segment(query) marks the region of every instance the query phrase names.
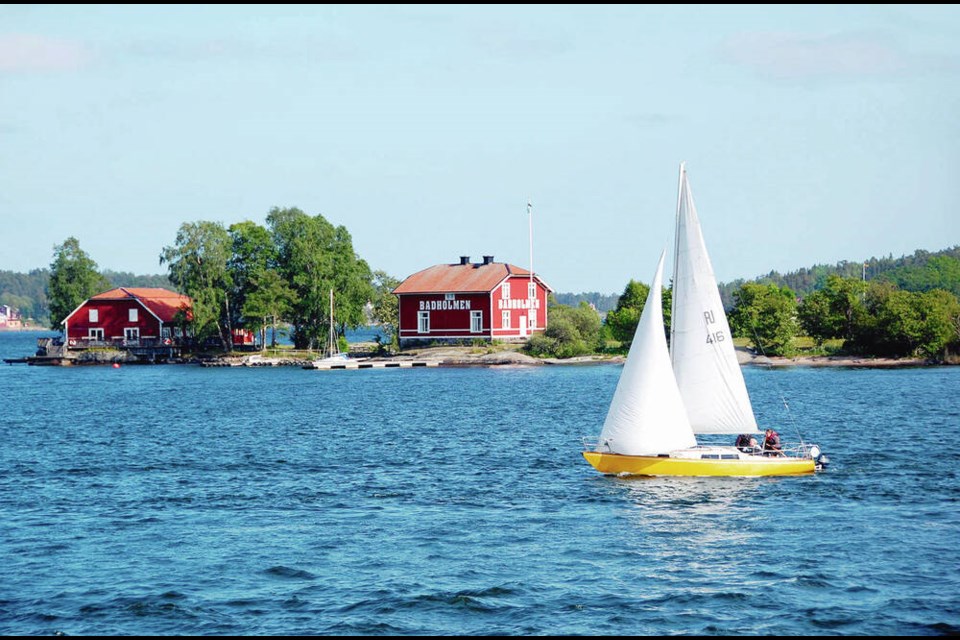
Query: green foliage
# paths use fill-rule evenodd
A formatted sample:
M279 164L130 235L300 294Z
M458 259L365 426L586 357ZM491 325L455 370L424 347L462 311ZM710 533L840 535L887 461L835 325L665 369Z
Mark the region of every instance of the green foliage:
M931 257L922 265L905 266L899 267L881 275L881 279L896 284L898 288L913 291L925 292L940 289L950 292L960 297L960 258L949 255L937 255Z
M627 284L617 302L616 308L607 314L605 322L613 339L621 343L625 348L629 348L633 338L647 297L649 293L649 286L631 279Z
M137 275L130 272L120 272L109 270L105 270L101 273L109 282L110 288L128 287L164 288L169 289L173 286L167 275L159 274Z
M863 302L868 285L859 279L845 278L835 275L828 275L825 280L823 288L807 296L799 306L798 315L800 325L805 332L821 345L825 339L838 338L853 340L857 327L866 322L865 315L867 311Z
M798 327L796 319L797 306L795 296L791 290L773 285L763 285L746 282L735 295L736 305L729 316L731 328L735 336L750 338L766 355L790 355L793 349L792 342L797 333Z
M47 292L50 308L50 327L55 330L61 328L62 321L75 309L87 299L109 289L109 282L98 272L96 263L80 248L79 241L73 237L69 237L60 245L54 246L54 259L50 266L50 276Z
M386 339L386 345L381 345L381 349L388 345L391 350L399 350L399 317L398 298L391 292L402 282L381 270L373 272L373 281L372 318L379 326Z
M527 342L526 349L532 356L566 358L595 353L601 348L601 321L598 313L585 301L574 307L558 304L552 299L548 310L548 328L541 334L534 334Z
M615 309L607 313L604 325L607 333L604 337L618 342L622 351L628 351L634 337L647 298L649 294L649 286L630 279L619 299ZM666 333L669 337L672 308L672 289L663 288L661 295L661 302Z
M233 240L222 224L216 222L200 221L192 223L183 223L178 230L175 245L164 248L159 262L168 264L170 281L193 300L192 307L194 334L200 340L216 335L220 339L224 352L231 348L232 306L233 285L229 265L233 248Z
M618 299L618 294L605 294L598 292L583 292L581 293L557 293L553 294L558 303L573 307L578 306L580 302L586 302L593 305L598 312L602 314L611 311L616 307Z
M960 245L933 253L919 249L909 256L877 258L872 257L864 261L841 261L833 265L817 265L784 274L772 271L766 275L755 278L751 282L789 287L803 299L816 290L823 288L828 276L865 281L879 280L893 283L902 289L914 291L927 291L938 287L960 296L960 274L957 269L957 263L960 259ZM725 308L732 308L733 294L746 281L737 280L730 283L720 283L720 292Z
M367 263L358 257L353 249L351 236L344 226L333 227L321 214L312 217L295 208L273 208L266 219L277 250L278 270L296 294L289 320L293 326L293 338L295 347L312 349L326 342L330 314L329 291L334 290L335 302L334 316L341 336L347 327L358 327L366 322L365 306L374 296L371 271Z
M879 283L868 291L865 304L867 312L864 322L857 326L856 335L848 342L851 350L866 353L891 357L921 356L934 359L943 357L949 345L960 344L960 302L952 293L942 290L919 292L903 291L888 283Z
M266 274L277 266L276 252L271 235L267 229L250 221L244 221L230 226L228 232L232 241L232 254L228 261L228 270L233 287L231 311L232 311L231 324L236 326L255 327L263 327L263 317L270 315L281 315L276 309L277 298L287 298L284 291L264 292L251 308L252 316L243 310L247 308L247 298L255 289L276 288L279 284L276 278ZM268 308L266 313L258 312ZM273 276L278 276L274 270Z
M261 335L261 345L266 346L265 332L266 326L272 326L272 346L276 348L277 323L286 320L294 305L295 293L275 269L264 268L250 275L244 293L245 299L241 310L247 326L259 328Z

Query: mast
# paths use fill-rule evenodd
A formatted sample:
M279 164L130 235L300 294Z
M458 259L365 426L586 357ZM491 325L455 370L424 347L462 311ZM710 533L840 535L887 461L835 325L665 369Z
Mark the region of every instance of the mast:
M328 355L331 356L335 354L335 343L336 345L334 329L334 307L333 290L331 287L330 292L330 324L328 340Z
M681 205L683 193L685 167L685 162L681 161L679 170L678 191L677 205L675 227L675 234L674 261L672 283L672 287L676 287L679 258L680 235ZM671 362L674 363L674 332L676 325L675 321L676 315L676 298L675 291L671 290L671 317L670 346Z

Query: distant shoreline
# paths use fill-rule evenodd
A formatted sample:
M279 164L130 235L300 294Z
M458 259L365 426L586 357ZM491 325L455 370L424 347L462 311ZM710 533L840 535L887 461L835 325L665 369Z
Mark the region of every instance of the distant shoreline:
M960 363L960 361L948 362L939 362L921 358L890 358L859 356L803 356L790 358L784 357L770 357L757 355L744 348L737 348L738 361L743 365L755 366L784 367L802 366L807 367L843 367L866 368L889 368L943 366L953 366Z

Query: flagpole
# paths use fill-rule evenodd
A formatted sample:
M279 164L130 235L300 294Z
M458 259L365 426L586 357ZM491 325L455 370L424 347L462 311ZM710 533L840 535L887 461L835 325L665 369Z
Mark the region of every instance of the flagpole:
M529 198L527 208L528 213L529 231L529 245L530 267L530 285L528 288L528 296L533 314L534 319L536 319L536 310L535 306L536 290L534 283L533 243L532 204ZM534 326L536 326L536 320L534 320Z

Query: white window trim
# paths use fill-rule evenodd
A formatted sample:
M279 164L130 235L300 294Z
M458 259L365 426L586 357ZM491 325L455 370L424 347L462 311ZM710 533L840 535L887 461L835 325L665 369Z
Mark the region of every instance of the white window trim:
M88 340L100 341L104 341L104 328L88 328Z
M88 319L89 323L99 323L99 309L88 309Z
M501 295L502 299L510 299L511 295L510 282L504 282L501 287Z
M418 318L417 333L421 334L430 332L430 315L429 311L418 311Z
M528 282L528 299L536 299L536 285L532 282Z
M124 340L140 340L139 327L125 327L124 330Z
M128 322L138 322L138 308L129 308L128 311Z
M510 310L503 310L501 314L501 329L512 329L511 322L511 314Z
M476 310L472 310L470 318L470 329L471 333L482 333L483 329L482 324L482 311Z

